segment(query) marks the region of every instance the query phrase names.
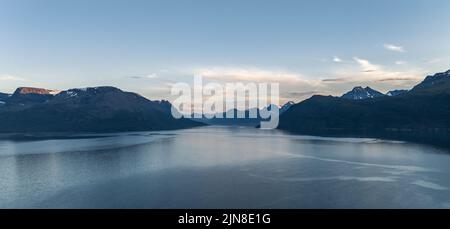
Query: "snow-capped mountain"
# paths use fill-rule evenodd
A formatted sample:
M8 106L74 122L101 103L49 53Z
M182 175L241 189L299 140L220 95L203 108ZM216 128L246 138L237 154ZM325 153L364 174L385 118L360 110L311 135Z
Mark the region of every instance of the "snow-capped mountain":
M384 94L380 92L370 88L371 87L366 87L364 88L360 86L356 87L355 87L350 91L341 96L342 98L354 100L359 100L373 98L385 96Z
M402 94L408 92L408 90L391 90L393 91L389 91L389 92L385 94L388 96L397 96Z

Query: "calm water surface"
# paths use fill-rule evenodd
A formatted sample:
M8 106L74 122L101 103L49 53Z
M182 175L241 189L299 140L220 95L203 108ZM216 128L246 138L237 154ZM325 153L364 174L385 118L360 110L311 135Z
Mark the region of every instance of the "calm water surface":
M292 135L276 130L271 131L236 127L204 127L177 131L122 133L86 139L23 141L12 141L0 140L0 208L450 208L450 151L424 145L374 139L328 138Z

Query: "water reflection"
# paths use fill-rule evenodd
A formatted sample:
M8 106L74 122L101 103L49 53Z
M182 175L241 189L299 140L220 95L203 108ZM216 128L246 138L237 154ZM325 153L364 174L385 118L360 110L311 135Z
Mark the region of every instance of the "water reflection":
M0 141L0 207L15 208L104 208L254 208L403 208L415 207L424 208L450 208L450 178L449 173L450 153L424 145L372 139L340 138L327 138L291 135L275 130L268 131L251 128L229 127L203 127L176 131L119 133L97 138L24 141Z

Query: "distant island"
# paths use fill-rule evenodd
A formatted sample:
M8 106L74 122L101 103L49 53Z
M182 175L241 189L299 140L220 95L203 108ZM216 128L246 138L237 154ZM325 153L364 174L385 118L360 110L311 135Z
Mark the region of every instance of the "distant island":
M429 76L410 90L398 90L389 92L385 95L370 88L357 87L340 97L314 95L310 98L292 106L280 116L279 129L304 134L331 136L377 137L429 143L446 146L450 146L450 70Z

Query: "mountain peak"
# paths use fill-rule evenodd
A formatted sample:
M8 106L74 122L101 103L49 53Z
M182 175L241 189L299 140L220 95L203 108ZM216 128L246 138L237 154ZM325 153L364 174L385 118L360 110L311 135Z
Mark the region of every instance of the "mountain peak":
M286 102L283 106L290 105L292 105L296 103L292 101L290 101Z
M387 93L385 94L388 96L397 96L405 93L409 91L408 90L404 90L400 89L401 90L394 90L390 91Z
M364 88L361 86L356 86L350 91L341 96L342 98L354 100L359 100L371 98L380 97L385 95L380 92L375 90L367 86Z
M59 91L40 88L28 87L20 87L15 90L15 91L11 96L7 98L6 103L6 104L13 105L18 105L22 106L27 105L38 103L42 103L47 101L55 95L59 93Z
M14 95L22 94L20 95L31 94L48 95L54 95L60 92L56 90L51 90L47 89L30 87L18 87L14 93Z
M289 101L286 103L282 106L281 106L280 110L280 114L283 113L288 110L291 106L295 105L295 102L291 101Z

